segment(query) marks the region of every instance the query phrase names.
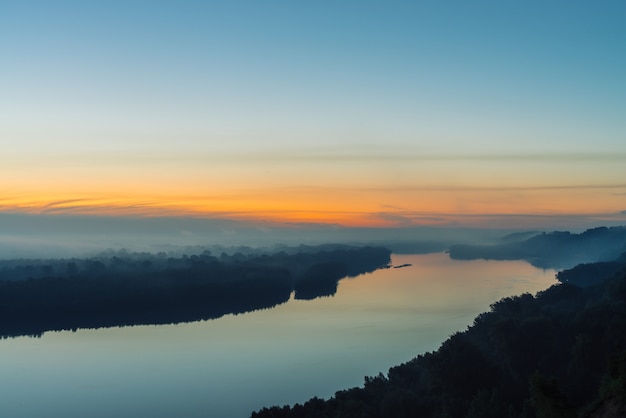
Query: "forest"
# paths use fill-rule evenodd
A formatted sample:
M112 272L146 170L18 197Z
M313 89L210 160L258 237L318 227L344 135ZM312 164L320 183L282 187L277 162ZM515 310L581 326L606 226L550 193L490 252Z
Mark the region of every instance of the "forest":
M222 254L218 257L207 251L198 254L175 257L166 254L132 253L126 251L110 252L84 259L21 260L0 260L0 337L11 337L23 335L39 336L46 331L133 325L177 323L218 318L226 314L235 314L272 307L288 301L292 294L299 299L309 299L336 294L338 280L390 266L390 251L380 247L321 246L301 248L296 251L282 251L272 254L245 253Z
M559 273L560 283L534 296L527 294L505 298L493 304L490 311L479 315L466 331L454 334L435 351L423 354L378 376L365 377L364 386L340 391L328 400L313 398L303 404L270 407L252 413L252 418L333 417L381 418L386 417L485 418L518 417L529 418L568 417L626 417L626 253L622 255L611 263L587 264Z
M520 259L540 268L570 268L581 263L588 263L613 260L626 250L626 227L620 226L618 227L601 227L590 229L578 234L569 232L556 231L550 232L529 232L512 234L502 238L496 243L486 245L464 244L453 245L448 249L451 259L467 260L473 259L512 260Z

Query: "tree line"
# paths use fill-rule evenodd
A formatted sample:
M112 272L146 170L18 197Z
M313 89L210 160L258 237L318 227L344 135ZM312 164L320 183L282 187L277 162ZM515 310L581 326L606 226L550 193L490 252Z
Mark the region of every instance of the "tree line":
M192 256L170 257L163 254L132 253L122 252L87 259L31 260L6 260L0 263L0 336L39 335L48 330L61 330L129 325L175 323L216 318L231 313L240 313L272 307L287 301L293 292L296 298L305 299L334 295L340 278L357 275L387 266L390 261L390 250L377 247L346 247L307 252L266 254L240 254L214 256L208 251ZM31 272L30 276L22 277L26 272Z

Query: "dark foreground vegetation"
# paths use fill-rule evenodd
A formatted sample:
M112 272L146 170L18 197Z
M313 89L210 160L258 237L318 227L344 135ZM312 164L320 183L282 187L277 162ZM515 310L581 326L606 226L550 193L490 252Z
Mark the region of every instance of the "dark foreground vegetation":
M241 254L214 256L208 251L198 255L175 257L159 254L118 252L87 259L27 260L0 260L0 337L27 335L37 336L46 331L130 325L174 323L216 318L226 314L234 314L272 307L288 301L293 291L295 298L306 299L333 295L341 278L353 276L388 266L391 252L384 248L335 246L331 247L308 248L306 252L282 252L267 255Z
M331 417L359 417L363 418L392 417L459 417L468 418L537 417L626 417L626 255L612 263L591 264L558 274L563 284L553 286L534 297L528 294L503 299L492 305L491 312L480 314L466 331L451 336L437 351L425 354L375 377L366 377L364 387L339 391L329 400L314 398L302 405L266 408L252 414L252 418Z
M513 234L502 239L499 243L488 245L454 245L450 247L450 258L465 260L472 259L513 260L519 259L527 261L538 268L569 268L581 263L589 263L613 260L626 250L626 227L598 227L576 235L569 232L529 233Z

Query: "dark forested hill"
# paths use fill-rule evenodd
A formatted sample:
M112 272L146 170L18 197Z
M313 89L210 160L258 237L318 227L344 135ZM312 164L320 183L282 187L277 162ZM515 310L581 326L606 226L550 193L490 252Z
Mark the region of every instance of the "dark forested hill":
M314 398L302 405L266 408L251 415L255 418L306 417L453 417L467 418L490 417L626 417L626 271L625 267L607 270L601 267L585 269L587 274L603 276L584 281L586 288L567 283L553 286L534 297L528 294L503 299L493 305L490 312L479 315L467 331L453 335L436 351L422 355L402 365L391 368L386 376L366 377L364 387L339 391L329 400Z
M454 245L450 247L450 257L454 259L480 259L511 260L518 259L525 260L537 267L544 268L569 268L581 263L588 263L613 260L626 250L626 227L598 227L576 235L570 232L530 233L531 237L527 238L522 234L518 235L519 240L513 239L504 239L498 243L490 245Z
M336 247L315 251L315 247L306 252L246 255L240 253L216 257L207 252L194 256L168 257L164 254L133 254L122 252L87 259L43 260L0 260L0 337L24 335L40 335L43 331L128 325L172 323L214 318L230 313L240 313L274 306L287 301L293 291L296 298L305 299L333 295L341 278L356 275L387 266L390 261L390 251L384 248L368 247Z

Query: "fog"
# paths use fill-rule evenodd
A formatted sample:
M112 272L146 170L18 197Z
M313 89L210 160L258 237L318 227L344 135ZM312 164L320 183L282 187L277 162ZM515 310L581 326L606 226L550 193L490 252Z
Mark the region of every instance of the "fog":
M10 214L0 214L0 258L76 257L93 255L108 249L126 249L130 251L140 251L177 253L184 252L199 252L201 248L218 248L221 252L240 251L239 247L244 246L260 249L268 249L282 246L315 245L326 243L361 244L383 245L398 253L424 253L445 251L450 245L468 243L491 243L516 229L491 229L436 227L376 228L350 228L332 225L306 224L285 224L253 223L211 219L172 217L157 218Z
M270 251L287 246L330 244L374 245L387 247L397 254L442 252L455 245L480 245L501 244L528 238L535 234L557 230L567 230L574 233L599 226L617 225L624 222L598 222L597 225L586 222L567 228L557 218L550 228L543 229L514 223L494 222L492 227L438 226L411 226L399 228L357 228L326 224L286 223L282 224L185 217L116 217L77 215L44 215L0 213L0 259L27 258L48 258L92 256L108 249L183 254L199 253L206 249L221 253L241 252L243 246L249 249Z

